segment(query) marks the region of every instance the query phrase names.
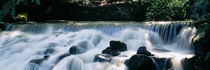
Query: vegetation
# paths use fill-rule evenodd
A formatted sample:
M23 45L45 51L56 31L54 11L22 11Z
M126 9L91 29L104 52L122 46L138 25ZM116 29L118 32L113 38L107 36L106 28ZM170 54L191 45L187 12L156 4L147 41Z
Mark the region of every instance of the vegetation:
M9 22L17 20L20 18L31 21L37 21L54 20L58 20L62 19L63 20L127 20L142 21L146 21L173 20L178 20L195 19L193 20L199 19L203 19L207 17L208 13L205 13L206 7L207 5L208 7L209 1L207 0L3 0L0 4L0 22L2 21Z

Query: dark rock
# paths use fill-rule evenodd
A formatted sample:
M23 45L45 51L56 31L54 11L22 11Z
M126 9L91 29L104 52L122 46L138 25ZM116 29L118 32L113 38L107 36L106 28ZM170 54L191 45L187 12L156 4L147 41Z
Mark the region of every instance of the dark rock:
M72 46L69 50L69 54L80 54L80 49L76 46Z
M156 66L156 70L174 70L173 67L172 63L172 59L170 58L163 58L151 57L153 61Z
M1 24L0 22L0 31L4 31L6 28L5 24Z
M135 54L137 55L133 55L129 60L128 65L129 70L156 70L156 67L152 59L149 57L145 55Z
M115 56L117 56L121 53L119 52L127 51L127 47L125 43L118 41L110 41L110 47L108 47L101 52L104 54L109 54Z
M108 47L101 52L104 54L109 54L115 56L121 55L120 54L120 52L110 49L108 48L110 47Z
M166 69L169 70L173 70L173 66L172 59L170 58L166 60Z
M183 66L183 69L186 70L195 70L193 61L195 60L186 58L181 61L181 62Z
M34 59L29 62L34 63L39 65L45 60L47 60L47 58L41 58L37 59Z
M97 54L94 59L94 62L111 62L111 57L114 57L112 55L106 54Z
M190 65L187 64L193 63L193 66L195 70L209 70L210 62L209 60L208 62L208 56L209 58L208 52L210 52L209 44L210 34L210 27L209 20L205 21L196 22L195 25L197 29L197 32L196 37L195 35L192 41L194 46L195 52L195 57L191 58L187 61L186 59L185 62L184 62L186 66L184 67L189 68Z
M137 51L137 54L141 54L149 56L152 54L148 51L147 51L146 47L142 46L144 47L139 47Z
M118 41L110 41L110 49L117 51L127 51L127 45L125 43Z
M44 56L45 59L46 57L46 59L50 57L48 56Z
M55 51L55 49L51 48L48 49L44 51L44 55L50 55L54 53Z
M151 56L149 56L142 54L144 55L140 54L135 54L137 55L133 55L130 59L125 61L125 65L127 66L129 70L173 70L172 62L171 60L173 59L169 58L159 58Z
M70 54L66 53L61 55L60 55L58 59L59 61L64 58L68 56L70 56Z
M57 64L58 62L68 56L70 56L70 54L69 53L65 53L65 54L60 55L56 61L55 63Z

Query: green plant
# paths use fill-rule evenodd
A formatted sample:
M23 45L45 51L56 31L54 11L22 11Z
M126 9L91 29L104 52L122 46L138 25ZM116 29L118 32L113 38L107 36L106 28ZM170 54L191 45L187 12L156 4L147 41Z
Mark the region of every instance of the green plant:
M184 9L184 5L186 1L187 0L142 0L142 2L147 3L151 4L150 5L147 9L146 17L148 21L161 20L171 20L176 19L180 17L183 17L184 14L182 14L186 11Z
M15 10L16 6L20 4L22 2L27 5L29 2L35 2L36 4L40 4L40 1L38 0L9 0L5 1L5 0L1 3L2 7L0 7L0 22L2 22L3 18L8 14L10 14L14 20L15 18L16 20Z

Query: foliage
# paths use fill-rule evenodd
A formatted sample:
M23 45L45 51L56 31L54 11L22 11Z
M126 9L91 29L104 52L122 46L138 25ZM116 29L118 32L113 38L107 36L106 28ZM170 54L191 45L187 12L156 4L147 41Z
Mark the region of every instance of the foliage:
M184 5L186 1L184 0L142 0L143 4L145 3L149 3L151 5L147 8L147 12L146 14L147 20L151 21L152 20L168 20L179 19L181 16L183 19L184 14L183 13L185 12L184 7ZM178 19L177 17L178 15Z
M208 8L208 5L210 5L210 0L190 0L189 3L190 5L187 11L188 13L188 18L200 21L201 20L206 20L208 16L208 10L207 12Z
M10 13L10 14L14 20L15 18L16 20L15 10L16 6L20 4L22 2L26 5L30 2L35 2L36 4L40 4L40 1L38 0L3 0L2 4L1 2L2 7L0 7L0 23L4 17L8 14Z

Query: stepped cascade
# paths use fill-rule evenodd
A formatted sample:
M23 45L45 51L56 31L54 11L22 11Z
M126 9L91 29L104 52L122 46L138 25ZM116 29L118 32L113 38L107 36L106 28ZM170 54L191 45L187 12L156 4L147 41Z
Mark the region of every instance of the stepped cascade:
M137 49L142 46L145 46L146 48L153 56L150 56L154 64L156 70L168 69L166 65L169 58L172 63L172 68L175 70L183 70L181 62L184 58L189 58L193 56L194 50L191 41L193 37L196 33L196 28L192 27L190 22L136 22L73 22L75 23L70 22L68 23L55 23L25 24L6 24L6 28L5 31L0 32L0 68L3 70L65 70L129 70L129 68L126 64L126 60L130 59L134 55L137 53ZM110 41L119 41L125 43L127 49L119 52L119 55L110 57L109 61L101 62L96 62L94 59L96 55L103 53L105 57L105 55L102 51L111 45ZM155 58L167 58L161 61Z

